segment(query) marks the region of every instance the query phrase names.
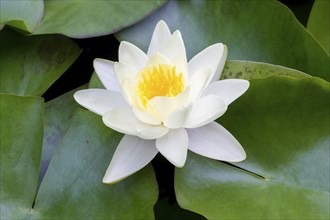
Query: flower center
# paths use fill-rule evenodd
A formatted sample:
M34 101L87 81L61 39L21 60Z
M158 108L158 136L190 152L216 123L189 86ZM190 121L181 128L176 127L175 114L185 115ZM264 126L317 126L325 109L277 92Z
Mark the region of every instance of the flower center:
M177 67L165 64L152 65L154 66L145 67L140 73L140 78L137 85L137 89L138 95L144 107L148 105L149 100L157 96L161 96L172 97L176 96L184 90L184 85L183 74L175 72Z

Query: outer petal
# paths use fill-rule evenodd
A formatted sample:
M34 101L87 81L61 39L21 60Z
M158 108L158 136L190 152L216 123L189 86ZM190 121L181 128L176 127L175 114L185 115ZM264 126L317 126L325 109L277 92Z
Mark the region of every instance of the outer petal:
M210 84L203 92L203 96L210 95L216 95L221 97L227 105L231 104L231 103L243 94L248 89L249 85L249 81L245 80L237 79L227 79L225 80L221 80Z
M96 58L98 59L94 59L93 66L94 64L94 69L105 88L109 90L120 91L120 87L118 83L115 75L114 66L114 62L108 60L102 59Z
M224 128L216 122L211 122L211 123L199 128L191 129L187 129L189 137L189 150L206 157L218 160L233 162L238 162L243 160L246 158L246 154L244 150L238 141Z
M88 89L84 90L81 90L76 92L74 95L75 100L82 106L95 113L99 115L103 115L108 111L109 111L114 108L129 108L129 106L121 94L121 93L109 90L101 89Z
M114 183L119 181L141 169L149 163L155 156L158 152L155 146L155 141L148 140L144 140L133 136L125 135L120 142L114 154L110 164L107 170L103 179L103 183Z
M158 22L154 30L148 50L147 54L149 57L153 55L154 53L162 51L167 43L171 35L170 31L166 23L162 20Z
M192 77L189 82L189 84L191 88L191 93L189 98L191 102L192 101L193 101L201 95L203 90L207 84L209 80L210 76L210 69L199 69Z
M163 126L155 126L146 124L137 119L136 117L130 109L123 109L117 108L107 112L102 118L105 125L119 132L127 134L132 135L138 136L144 139L155 139L163 136L167 133L169 129Z
M189 78L190 78L201 68L208 68L211 70L211 74L209 82L214 81L219 79L227 57L227 49L226 45L219 43L210 46L205 49L196 55L190 60L188 64Z
M185 163L187 155L188 141L188 135L185 129L183 128L179 128L181 129L177 129L171 130L164 136L156 140L156 146L160 153L166 158L174 165L177 167L183 167Z
M219 117L224 114L227 109L227 105L225 103L220 97L212 95L210 95L202 98L195 102L193 106L192 110L184 127L189 128L194 128L202 126L207 124L213 121Z
M124 41L123 40L120 44L119 49L119 62L122 63L126 63L132 66L137 70L139 71L140 70L145 66L148 60L148 58L146 54L144 52L134 45L128 42Z

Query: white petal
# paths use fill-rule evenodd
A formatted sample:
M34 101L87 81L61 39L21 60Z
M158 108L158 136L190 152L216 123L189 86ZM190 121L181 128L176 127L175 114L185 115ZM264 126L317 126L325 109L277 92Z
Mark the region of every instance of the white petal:
M95 113L99 115L103 115L108 111L109 111L114 108L129 108L129 106L121 94L121 93L109 90L101 89L88 89L84 90L81 90L77 91L74 95L75 100L82 106Z
M145 66L148 60L148 57L144 52L134 45L128 42L124 41L123 40L120 44L119 49L119 62L122 63L126 63L132 66L137 70L139 71L140 70Z
M116 62L117 63L114 63L115 72L117 80L119 84L122 84L123 81L127 80L131 82L134 82L136 74L138 73L136 69L132 66L128 64L124 63L120 63Z
M171 35L170 31L166 23L162 20L158 22L154 30L150 43L147 54L149 57L153 55L154 53L162 51L167 43Z
M136 135L136 127L140 125L141 125L141 123L135 116L130 109L121 109L117 108L110 111L108 111L102 118L102 119L105 125L119 132L126 134L132 135Z
M187 63L186 52L183 40L180 31L176 30L170 38L166 46L162 52L167 58L173 62L176 67L176 71L183 73L185 78L188 80L188 67Z
M228 106L230 104L239 97L246 92L249 86L249 81L240 79L227 79L225 80L221 80L210 84L203 92L203 96L210 95L216 95L221 97Z
M148 113L149 113L160 120L160 121L164 122L170 113L181 107L189 105L190 87L187 87L183 92L174 97L166 97L162 96L162 97L158 96L151 99L148 104L147 109Z
M169 59L162 54L157 52L158 53L153 54L150 58L147 63L147 66L157 65L160 64L164 64L173 65Z
M187 105L189 106L183 106L178 108L169 114L166 118L164 122L164 125L169 128L174 129L179 128L184 126L186 122L192 108L192 105Z
M225 63L227 56L227 49L226 45L219 43L210 46L206 48L191 59L188 64L189 78L191 78L199 69L203 68L207 68L211 69L211 74L210 81L214 81L219 79Z
M168 129L163 126L159 126L149 125L142 122L136 118L136 117L130 109L124 109L116 108L109 111L104 115L102 119L105 125L119 132L131 135L138 136L144 139L155 139L164 135L168 132Z
M191 87L190 101L194 101L197 98L202 94L203 90L208 82L210 77L210 69L200 69L193 75L189 82L189 84Z
M161 123L161 121L160 120L149 113L144 111L137 108L132 108L133 112L138 119L144 123L154 125L160 125Z
M207 124L213 121L219 117L224 114L227 109L227 106L221 98L217 96L211 95L202 98L196 101L193 106L189 116L187 120L187 122L184 127L189 128L194 128L202 126Z
M246 158L246 154L244 150L238 141L222 126L215 122L210 123L201 127L193 129L187 129L189 137L189 150L206 157L218 160L226 161L231 162L238 162L243 160Z
M120 91L120 87L118 83L115 75L114 66L114 62L108 60L102 59L96 58L98 59L94 59L93 65L96 73L101 81L105 88L109 90Z
M137 132L137 136L138 136L143 139L147 139L149 140L159 138L165 135L169 132L169 128L162 126L147 126L143 125L145 126L139 126L136 128Z
M110 164L107 170L103 179L103 183L114 183L119 181L136 172L144 167L155 157L158 152L155 146L155 141L148 140L144 140L133 136L125 135L120 142L113 156Z
M177 167L183 167L185 163L187 155L188 138L188 134L184 128L179 128L181 129L175 129L171 130L164 136L156 140L156 146L160 153L166 158L174 165Z

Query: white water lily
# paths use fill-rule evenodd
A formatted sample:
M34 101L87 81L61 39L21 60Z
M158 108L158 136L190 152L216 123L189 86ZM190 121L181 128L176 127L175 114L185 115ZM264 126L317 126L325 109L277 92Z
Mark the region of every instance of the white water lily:
M213 120L224 114L228 105L244 93L249 88L249 81L237 79L218 80L224 66L227 55L227 49L225 45L218 43L208 47L187 62L185 47L180 32L176 30L172 35L165 21L159 21L154 31L147 54L131 43L121 41L119 48L119 63L102 59L94 59L94 65L95 71L106 89L92 89L80 90L74 94L75 100L81 105L93 112L102 116L105 125L117 131L125 134L119 144L103 179L103 183L114 183L132 174L146 166L159 152L173 164L177 167L182 167L185 163L188 149L193 152L209 158L231 162L239 162L246 158L245 152L238 141L224 128Z

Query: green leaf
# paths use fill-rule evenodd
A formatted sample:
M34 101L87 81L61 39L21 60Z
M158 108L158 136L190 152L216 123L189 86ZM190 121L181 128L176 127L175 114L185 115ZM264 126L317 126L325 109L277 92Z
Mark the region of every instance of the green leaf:
M73 97L74 92L78 90L87 88L87 86L83 86L64 94L57 98L50 101L46 103L45 107L44 130L44 134L42 152L41 166L40 170L39 183L42 179L47 169L54 152L60 143L73 115L75 110L79 105L75 101Z
M221 77L221 79L233 78L246 79L246 80L267 78L274 76L287 76L296 78L309 77L309 75L300 71L281 66L274 65L266 63L255 62L247 61L227 61L223 70Z
M22 1L18 0L2 0L0 3L0 26L6 24L14 27L28 32L32 32L36 29L40 22L43 15L44 4L42 0L26 0Z
M102 183L103 176L110 162L112 156L122 135L110 129L103 124L101 117L86 110L78 110L74 115L58 149L55 152L45 176L41 184L36 200L35 206L32 213L34 218L45 219L149 219L153 218L153 206L156 202L158 193L157 183L151 166L148 166L137 173L118 183L111 185L107 185Z
M105 89L105 88L102 83L101 81L95 72L93 72L93 73L89 82L89 83L88 87L91 88L100 88Z
M162 19L166 21L172 32L178 29L181 31L186 47L188 58L192 58L196 54L208 46L218 42L222 42L228 46L228 60L248 60L275 64L299 70L315 76L330 80L330 76L329 57L311 35L297 20L289 9L277 1L266 1L262 4L258 1L170 1L158 11L141 22L118 33L116 35L119 40L125 40L131 42L146 51L154 28L157 22Z
M41 150L43 131L43 99L35 97L22 97L6 94L0 94L0 107L1 105L0 117L1 133L0 131L1 151L0 157L1 165L0 191L1 211L1 219L21 219L25 217L26 213L30 212L34 200L37 187Z
M41 24L34 34L39 34L60 33L75 38L83 38L106 35L117 31L140 20L152 11L161 6L164 2L164 0L149 1L132 1L134 0L126 1L80 1L76 0L66 1L59 1L45 0L45 12Z
M329 213L329 105L330 84L318 78L310 78L294 79L286 77L271 77L273 78L252 80L249 90L238 100L229 106L228 112L218 121L235 136L247 152L247 159L243 162L232 165L209 159L190 153L184 168L175 170L175 189L178 201L181 207L201 214L211 219L329 219Z
M29 37L23 36L7 28L0 32L1 51L0 56L0 92L5 93L13 93L19 95L33 95L40 96L65 72L80 54L80 50L76 44L68 38L61 36L35 36Z
M316 0L311 11L309 19L307 24L307 28L315 37L320 43L325 50L326 50L329 55L330 53L330 17L329 13L330 7L330 1L328 0Z

